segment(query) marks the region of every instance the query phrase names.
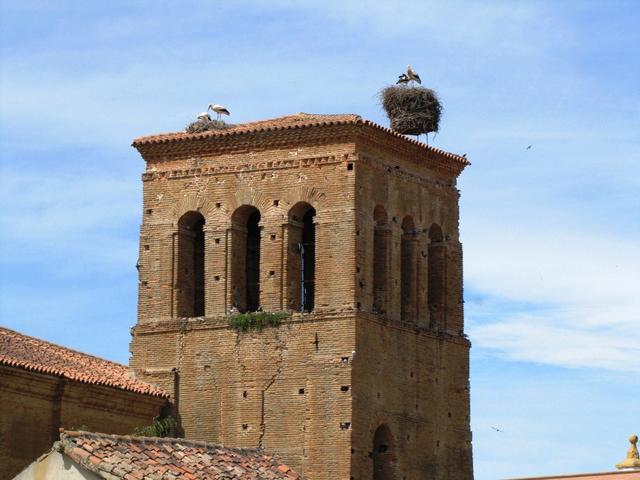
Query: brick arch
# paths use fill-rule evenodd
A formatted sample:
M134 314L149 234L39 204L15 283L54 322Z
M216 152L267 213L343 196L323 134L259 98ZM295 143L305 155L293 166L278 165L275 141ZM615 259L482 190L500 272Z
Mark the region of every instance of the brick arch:
M238 191L229 199L228 203L222 205L221 210L230 218L233 213L241 207L246 205L256 207L261 213L267 211L271 204L271 200L264 193L258 192L252 189L248 190L243 189Z
M396 455L394 438L392 432L386 424L381 424L374 433L371 457L373 461L373 480L395 480L394 469L394 462Z
M211 212L211 211L215 209L215 205L213 201L205 195L198 192L186 194L176 200L173 204L174 205L171 212L172 220L176 223L186 213L191 211L198 212L203 215L207 221Z
M413 218L408 215L403 218L401 225L402 232L401 239L400 257L401 269L400 293L401 299L401 320L407 322L415 323L417 310L417 240L415 224Z
M283 212L287 213L292 207L301 202L311 205L316 211L317 215L321 214L323 204L326 197L325 193L314 187L301 186L291 191L287 192L281 200L281 203L284 203L283 208Z

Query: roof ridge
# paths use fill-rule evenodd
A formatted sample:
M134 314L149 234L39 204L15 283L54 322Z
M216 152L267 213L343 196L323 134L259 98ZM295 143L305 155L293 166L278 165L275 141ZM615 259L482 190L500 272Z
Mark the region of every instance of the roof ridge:
M236 135L319 126L343 125L347 124L358 125L365 125L392 135L398 139L454 161L465 166L471 164L464 155L455 154L416 140L382 125L372 120L364 119L358 114L314 114L299 112L300 113L233 125L229 128L195 133L190 133L182 131L147 135L134 139L132 145L136 148L142 147L146 145L200 139L218 138Z
M208 449L222 449L242 454L247 454L247 453L272 457L272 455L265 453L263 449L259 448L253 448L231 447L216 443L199 440L191 440L180 437L153 437L133 435L110 434L99 432L92 432L80 430L65 430L61 428L60 433L61 440L68 439L69 442L73 438L101 439L114 440L122 440L134 443L171 444L179 443L184 446Z
M31 339L41 343L45 343L52 346L64 349L71 352L78 354L84 357L89 357L93 358L102 362L107 362L117 366L122 367L129 371L129 367L126 365L88 353L82 352L53 342L29 335L10 329L6 327L0 326L0 331L3 330ZM1 352L0 356L3 356Z
M86 353L4 327L0 327L0 344L5 347L0 353L0 364L35 372L56 376L77 382L104 386L156 397L169 398L169 394L157 386L137 378L128 366L90 354Z

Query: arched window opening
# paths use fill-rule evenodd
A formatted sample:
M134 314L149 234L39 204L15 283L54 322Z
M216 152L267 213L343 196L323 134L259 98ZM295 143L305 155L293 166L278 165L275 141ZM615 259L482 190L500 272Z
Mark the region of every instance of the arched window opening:
M373 301L372 312L378 314L385 314L387 310L388 284L388 255L390 239L390 233L387 213L383 206L377 206L374 210L374 220L375 224L374 228L373 261Z
M430 228L429 233L428 264L428 303L430 318L430 324L431 328L441 330L445 328L446 298L446 258L447 254L441 227L434 223Z
M178 222L176 297L177 297L176 313L177 317L196 317L205 315L204 261L205 257L204 230L205 219L199 212L191 211L183 215Z
M254 312L260 308L260 253L261 239L259 222L261 218L260 212L255 207L246 205L237 209L232 216L232 304L239 312Z
M415 321L416 307L416 236L414 221L408 216L404 218L402 225L401 252L401 320L409 322Z
M307 312L312 311L314 307L315 287L315 225L314 221L315 213L315 209L309 209L303 218L303 229L301 253L301 260L302 270L301 275L302 287L301 296L302 294L301 310Z
M307 203L302 202L295 205L289 213L288 235L289 249L287 269L288 283L288 305L290 309L305 312L310 312L314 309L315 299L315 273L316 227L314 221L316 210Z
M372 455L373 463L373 480L394 480L393 469L394 446L392 434L386 425L381 425L376 430L374 434Z

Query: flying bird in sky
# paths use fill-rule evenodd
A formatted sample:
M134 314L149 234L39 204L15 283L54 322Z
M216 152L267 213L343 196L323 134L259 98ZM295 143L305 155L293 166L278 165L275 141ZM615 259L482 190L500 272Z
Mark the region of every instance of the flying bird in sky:
M532 147L532 145L528 145L526 148L526 150L530 150Z
M496 427L492 426L491 427L492 429L498 432L503 433L504 433L504 431Z
M208 110L211 110L217 114L217 120L219 121L221 117L222 114L226 115L230 115L230 114L229 110L225 107L221 105L215 104L211 104L208 106Z

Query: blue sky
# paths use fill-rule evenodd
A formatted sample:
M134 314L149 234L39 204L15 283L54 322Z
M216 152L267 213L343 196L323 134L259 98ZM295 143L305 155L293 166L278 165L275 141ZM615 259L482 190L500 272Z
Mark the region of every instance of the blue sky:
M338 1L310 2L189 1L173 2L0 1L0 322L7 327L125 363L128 359L129 328L135 323L137 234L141 218L141 159L129 145L135 136L181 129L210 102L224 103L237 123L298 112L355 113L387 125L375 95L411 62L427 86L437 89L445 109L435 146L466 155L474 164L461 175L461 226L465 255L466 323L472 343L472 416L476 478L480 480L527 475L609 470L624 456L627 435L640 432L638 401L640 344L640 134L640 3L635 1L391 2Z

